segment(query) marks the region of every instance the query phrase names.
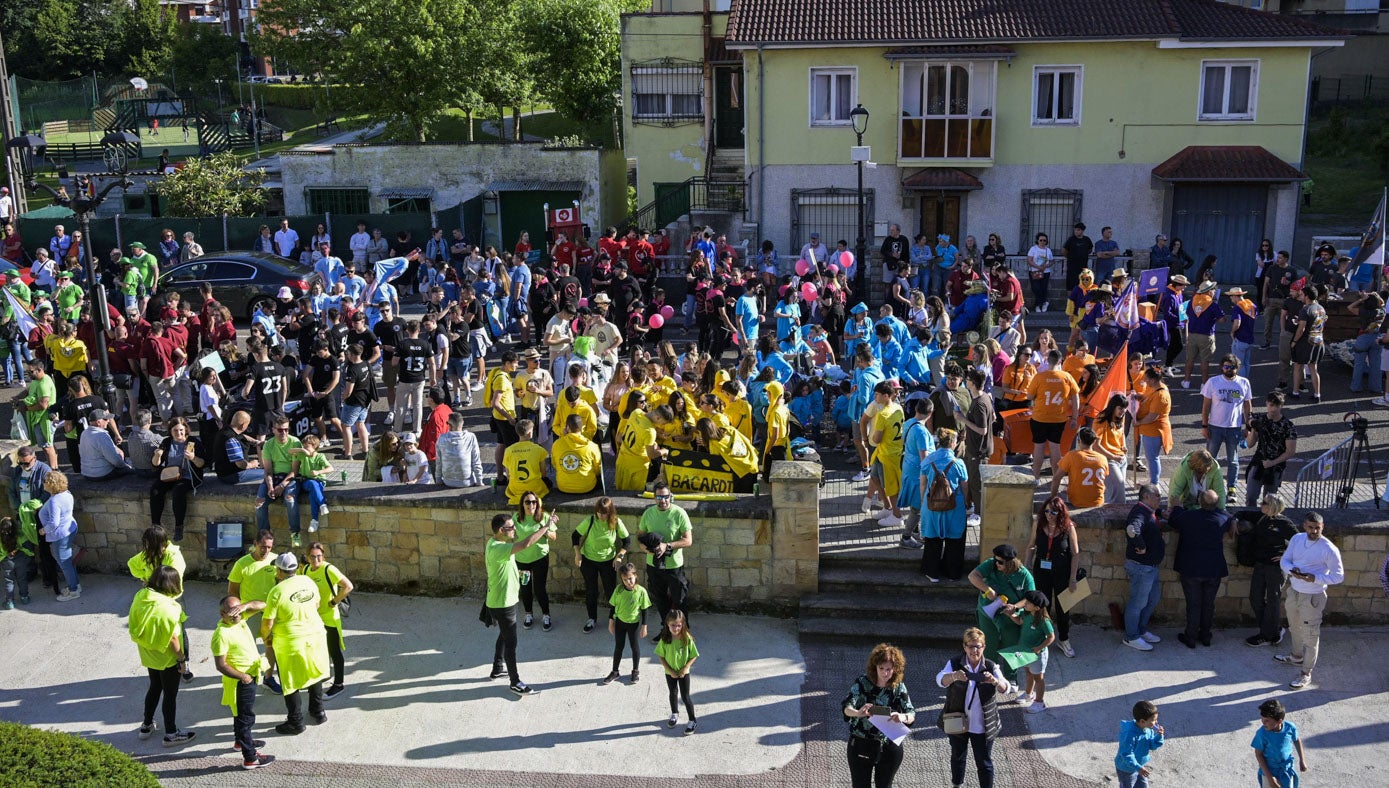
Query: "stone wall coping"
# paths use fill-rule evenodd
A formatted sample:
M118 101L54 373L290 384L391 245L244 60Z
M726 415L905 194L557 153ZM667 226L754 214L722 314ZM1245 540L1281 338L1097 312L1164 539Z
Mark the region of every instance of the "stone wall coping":
M823 478L823 468L820 464L806 461L773 461L769 478L773 481L814 481L818 483Z
M1389 510L1359 509L1335 510L1322 510L1325 520L1326 534L1333 538L1339 535L1382 535L1389 532ZM1072 520L1078 527L1102 530L1124 530L1129 513L1136 504L1111 504L1098 507L1071 511ZM1289 509L1283 513L1295 524L1300 524L1305 511ZM1241 511L1244 507L1231 508L1231 514Z
M1037 485L1036 478L1017 469L1023 466L993 465L980 465L981 483L987 486L997 486L1027 488L1035 489Z

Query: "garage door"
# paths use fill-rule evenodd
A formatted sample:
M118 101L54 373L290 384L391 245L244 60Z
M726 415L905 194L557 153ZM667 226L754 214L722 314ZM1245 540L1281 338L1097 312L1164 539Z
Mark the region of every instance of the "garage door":
M1176 185L1171 236L1181 239L1197 265L1209 254L1217 255L1217 279L1224 285L1253 282L1254 276L1254 253L1264 235L1268 192L1267 186L1228 186Z
M502 248L509 250L515 247L522 231L529 231L532 246L536 249L545 248L546 219L543 205L548 203L552 209L572 207L574 201L581 197L578 191L537 191L503 191L500 195L500 230L502 237Z

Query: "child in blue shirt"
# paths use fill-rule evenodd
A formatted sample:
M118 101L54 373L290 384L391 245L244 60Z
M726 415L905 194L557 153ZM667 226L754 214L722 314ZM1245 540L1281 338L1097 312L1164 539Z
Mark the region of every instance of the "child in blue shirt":
M850 392L853 385L848 378L839 382L839 394L833 402L832 411L832 416L837 432L836 450L852 450L852 432L853 420L850 414L851 407Z
M824 398L819 377L801 381L795 389L795 395L789 406L791 413L795 416L809 436L818 444L822 437L821 423L824 415Z
M1280 788L1297 788L1300 784L1299 772L1306 772L1308 768L1302 742L1293 723L1285 720L1286 710L1278 700L1269 700L1259 705L1261 726L1251 742L1259 769L1258 780L1260 786L1276 785ZM1296 755L1297 765L1294 769L1294 751Z
M1132 712L1133 719L1122 721L1119 735L1118 752L1115 759L1116 773L1120 788L1149 788L1151 752L1164 744L1164 729L1158 722L1158 711L1156 705L1149 701L1140 701L1134 705Z

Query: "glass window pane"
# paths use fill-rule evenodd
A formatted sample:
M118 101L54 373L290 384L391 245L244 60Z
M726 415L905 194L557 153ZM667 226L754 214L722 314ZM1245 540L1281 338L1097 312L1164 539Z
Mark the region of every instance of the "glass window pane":
M901 103L904 115L911 117L921 117L924 102L923 87L924 70L922 66L913 64L904 67L902 85L902 92Z
M816 121L830 121L830 75L824 74L816 74L813 79L812 118Z
M701 99L700 95L690 94L673 94L672 99L672 114L677 117L702 117Z
M1049 120L1054 119L1052 111L1054 74L1047 72L1037 74L1036 97L1036 117L1040 120Z
M665 95L661 94L639 93L634 95L635 115L640 116L658 116L666 114Z
M834 120L845 121L849 119L849 113L851 109L852 89L852 74L838 74L836 78L834 112Z
M927 115L944 115L946 111L946 71L945 66L932 65L928 67L926 82L927 104Z
M1203 95L1201 113L1207 115L1218 115L1224 113L1224 93L1226 69L1222 66L1208 66L1204 69L1203 82Z
M1055 116L1056 120L1075 120L1075 89L1076 73L1061 73L1056 76L1058 82L1057 99L1057 106Z
M950 78L950 103L949 114L956 115L967 115L969 111L969 72L967 68L962 66L952 66Z
M1237 66L1230 69L1229 105L1228 110L1229 114L1249 114L1251 104L1252 66Z

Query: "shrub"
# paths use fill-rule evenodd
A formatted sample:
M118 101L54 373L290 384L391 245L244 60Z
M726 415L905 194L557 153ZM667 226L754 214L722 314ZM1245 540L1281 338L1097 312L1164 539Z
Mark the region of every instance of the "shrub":
M147 768L110 745L55 731L37 729L14 723L0 721L0 773L6 786L98 786L114 788L158 788L159 783Z

